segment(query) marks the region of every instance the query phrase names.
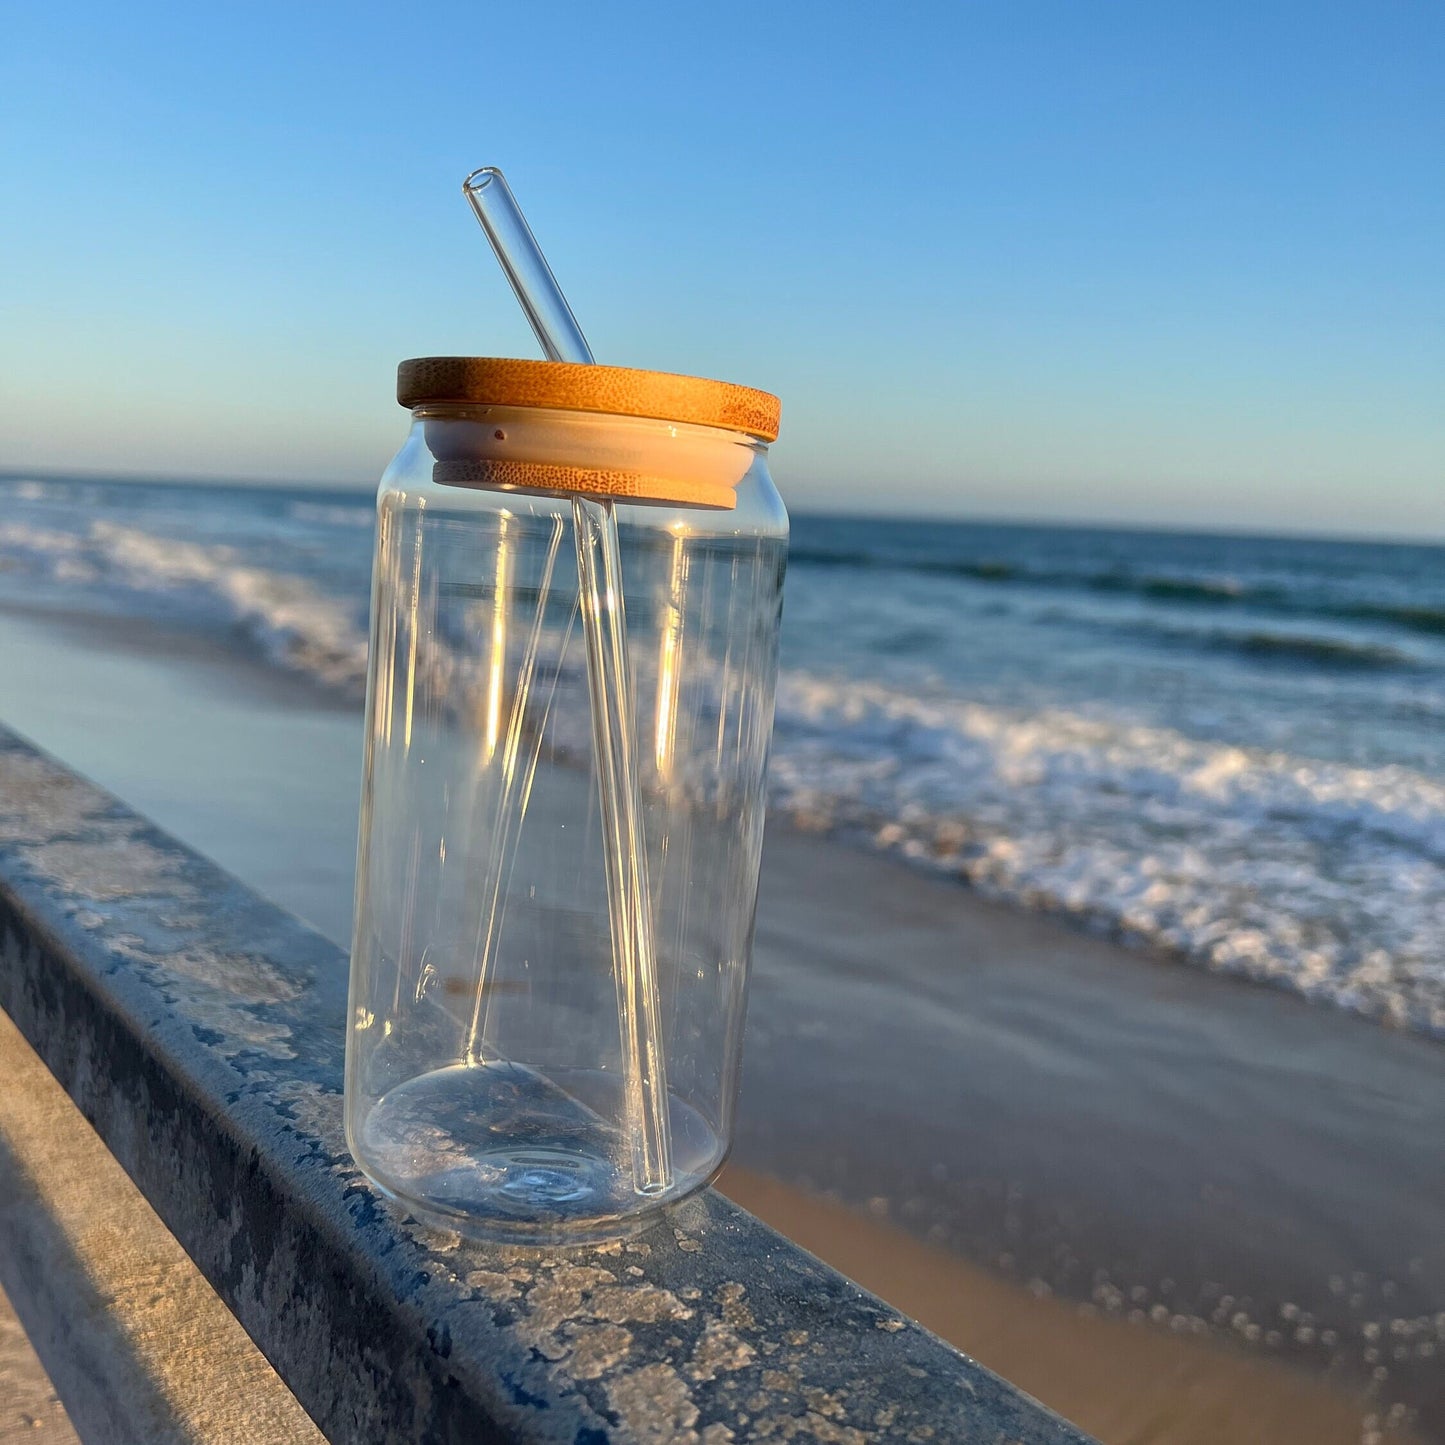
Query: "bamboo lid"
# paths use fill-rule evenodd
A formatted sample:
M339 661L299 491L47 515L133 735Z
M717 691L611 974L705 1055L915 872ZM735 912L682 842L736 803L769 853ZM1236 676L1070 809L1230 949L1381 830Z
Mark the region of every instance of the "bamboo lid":
M407 409L429 403L450 403L555 409L638 417L723 428L771 443L778 435L781 403L776 395L716 380L648 370L511 358L469 357L424 357L404 361L398 366L397 398Z

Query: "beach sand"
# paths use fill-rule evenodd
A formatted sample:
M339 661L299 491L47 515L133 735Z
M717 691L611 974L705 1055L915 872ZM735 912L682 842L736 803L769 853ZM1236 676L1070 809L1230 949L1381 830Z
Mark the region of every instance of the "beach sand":
M1363 1414L1354 1392L1272 1361L1155 1327L1089 1315L1062 1299L1035 1295L949 1253L835 1203L808 1196L765 1176L731 1165L717 1186L730 1197L913 1318L1106 1442L1150 1442L1154 1445L1216 1445L1220 1442L1310 1441L1317 1445L1359 1445ZM1408 1431L1389 1429L1382 1438L1399 1443L1420 1438Z
M1395 1402L1418 1408L1435 1439L1445 1432L1445 1159L1438 1143L1445 1120L1445 1060L1439 1045L1273 991L1134 953L880 858L775 828L766 854L736 1162L815 1196L823 1195L1024 1286L1191 1338L1213 1336L1358 1392L1371 1387L1382 1420ZM1312 1440L1309 1430L1260 1438Z
M1117 1442L1328 1442L1410 1437L1380 1431L1413 1419L1416 1439L1445 1439L1445 1049L1324 1007L1129 951L866 852L772 826L765 861L737 1148L722 1187L780 1228L1113 1445ZM339 941L346 942L361 730L355 710L328 705L314 688L177 631L0 615L0 716Z

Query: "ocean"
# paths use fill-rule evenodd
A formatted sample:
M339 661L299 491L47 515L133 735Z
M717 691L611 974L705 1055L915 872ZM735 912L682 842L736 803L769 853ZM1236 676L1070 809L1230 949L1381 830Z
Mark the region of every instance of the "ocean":
M1445 1038L1445 546L803 515L794 517L771 781L774 814L808 830L840 835L1025 908L1059 914L1187 965L1233 974L1432 1036ZM305 490L17 477L0 480L0 606L14 611L159 621L314 681L320 700L357 706L363 693L373 509L370 495Z

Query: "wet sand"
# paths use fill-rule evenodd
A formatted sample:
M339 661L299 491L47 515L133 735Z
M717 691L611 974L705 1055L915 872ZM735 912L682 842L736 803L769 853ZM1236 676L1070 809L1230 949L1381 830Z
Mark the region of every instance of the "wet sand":
M1032 1290L1094 1305L1102 1315L1224 1340L1370 1396L1361 1416L1404 1405L1433 1439L1445 1435L1445 1052L1440 1045L1262 988L1131 952L880 858L775 828L766 853L736 1163L810 1193L829 1197Z
M304 678L234 654L223 635L212 639L192 631L54 612L38 617L0 608L0 721L50 751L344 946L348 944L362 750L360 706L346 706Z
M1415 1418L1416 1439L1445 1439L1445 1048L1273 992L1139 955L866 853L773 826L767 849L735 1166L726 1183L743 1202L1109 1442L1369 1442L1386 1424ZM355 709L321 705L316 689L177 633L0 616L0 716L343 943L347 939L360 733Z
M1352 1392L1282 1365L1185 1334L1080 1312L1089 1308L1025 1290L905 1233L826 1200L812 1198L762 1175L731 1165L718 1183L724 1193L869 1289L886 1297L913 1318L1106 1442L1151 1442L1155 1445L1215 1445L1219 1442L1311 1441L1315 1445L1360 1445L1363 1414ZM1383 1439L1403 1443L1421 1438L1407 1430L1387 1429Z

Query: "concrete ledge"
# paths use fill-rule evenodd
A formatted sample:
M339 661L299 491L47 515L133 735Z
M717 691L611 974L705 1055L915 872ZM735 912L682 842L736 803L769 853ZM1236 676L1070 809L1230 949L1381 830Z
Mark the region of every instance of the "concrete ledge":
M713 1192L689 1203L664 1225L622 1246L548 1252L482 1248L422 1229L377 1195L352 1164L342 1138L340 1105L346 960L339 950L86 782L7 733L0 732L0 1003L328 1438L334 1442L541 1442L793 1440L942 1440L1010 1445L1079 1445L1086 1437Z

